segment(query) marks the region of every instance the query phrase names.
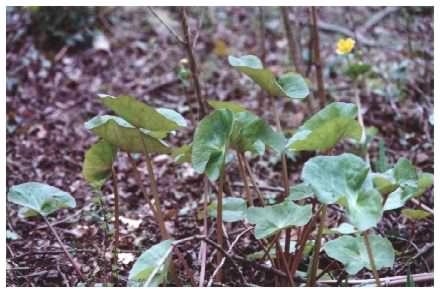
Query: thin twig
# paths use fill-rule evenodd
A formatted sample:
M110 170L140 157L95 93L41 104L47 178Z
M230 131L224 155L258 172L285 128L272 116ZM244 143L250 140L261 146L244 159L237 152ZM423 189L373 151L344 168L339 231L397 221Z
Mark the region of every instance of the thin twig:
M326 103L326 99L325 92L323 74L322 69L323 67L320 52L320 38L318 28L318 14L316 6L311 6L311 17L312 27L313 41L314 39L313 46L314 56L313 60L316 70L316 74L318 89L318 94L320 102L320 107L324 107Z
M148 7L148 10L163 24L166 28L175 38L179 43L180 45L184 46L186 45L185 41L182 40L180 36L179 36L177 32L176 32L156 13L152 7Z

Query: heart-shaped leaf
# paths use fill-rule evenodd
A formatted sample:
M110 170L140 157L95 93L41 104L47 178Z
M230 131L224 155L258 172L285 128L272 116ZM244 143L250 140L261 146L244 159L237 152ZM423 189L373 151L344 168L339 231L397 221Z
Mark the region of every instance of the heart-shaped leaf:
M152 136L150 136L148 130L138 129L120 117L108 115L101 116L97 116L86 122L85 127L106 141L124 151L132 153L144 153L144 146L148 153L163 153L165 154L170 152L170 148L160 140Z
M112 172L112 165L117 153L117 148L111 144L104 140L102 140L95 144L86 152L85 157L83 164L83 175L86 180L92 187L96 189L100 189L107 179L111 176Z
M287 73L283 75L278 79L275 76L269 69L264 68L262 63L258 57L251 55L246 55L239 58L230 55L228 59L230 65L238 69L243 73L247 75L272 96L283 96L295 99L303 99L309 94L309 90L307 84L302 76L296 73Z
M165 240L153 246L141 254L141 256L137 259L129 273L129 280L133 282L141 283L142 286L157 286L164 282L166 279L169 268L169 263L170 255L172 251L173 240Z
M329 105L314 115L303 124L288 141L287 146L290 150L298 151L326 150L332 148L340 140L344 138L352 138L358 140L360 140L362 132L362 128L355 119L357 114L357 107L353 104L340 102L336 102Z
M122 96L116 97L108 95L99 95L104 105L112 110L135 127L157 132L168 132L183 126L186 126L186 121L180 114L172 110L163 108L155 109L131 96Z
M347 209L347 216L351 223L357 228L362 231L375 226L382 216L382 197L378 191L373 187L372 180L367 176L369 172L369 166L360 158L351 154L344 154L337 156L317 156L307 161L304 166L302 173L303 180L312 187L318 200L325 204L344 203Z
M195 132L192 147L192 155L191 160L194 170L200 173L205 173L211 181L217 180L224 168L225 157L229 146L229 141L232 129L233 121L233 116L232 112L226 109L221 109L213 112L201 120Z
M242 220L245 218L246 214L247 207L246 202L243 198L233 197L226 197L223 199L222 218L224 222L234 222ZM208 207L208 212L211 217L215 218L217 214L217 201L213 201Z
M62 208L75 208L76 204L75 199L70 194L50 185L36 182L29 182L17 185L11 187L8 193L8 199L9 201L35 212L43 216L47 216ZM31 215L29 214L23 213L23 215Z
M322 247L328 256L340 262L345 266L345 270L351 275L355 274L365 267L371 270L371 267L366 246L365 245L363 237L361 236L351 237L353 236L342 236L334 240L329 241ZM372 252L377 270L386 267L392 267L394 263L394 250L390 241L377 235L369 235L368 238L371 246Z
M295 204L290 201L286 201L282 203L265 207L253 207L248 209L246 216L247 220L252 224L256 224L255 235L257 239L262 239L270 236L286 228L294 226L302 226L308 223L308 222L312 216L312 206L310 205L301 206Z

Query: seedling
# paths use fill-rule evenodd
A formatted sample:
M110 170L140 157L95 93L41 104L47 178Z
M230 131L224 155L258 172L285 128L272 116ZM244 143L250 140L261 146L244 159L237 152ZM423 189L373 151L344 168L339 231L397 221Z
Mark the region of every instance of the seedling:
M82 281L84 281L84 277L79 266L73 258L66 248L59 235L50 222L47 217L52 214L63 208L75 208L76 204L75 199L70 194L50 185L36 182L29 182L17 185L11 187L8 193L8 200L13 203L23 207L19 210L19 215L26 218L38 215L42 217L50 230L52 232L63 251L66 256L72 264L75 270Z

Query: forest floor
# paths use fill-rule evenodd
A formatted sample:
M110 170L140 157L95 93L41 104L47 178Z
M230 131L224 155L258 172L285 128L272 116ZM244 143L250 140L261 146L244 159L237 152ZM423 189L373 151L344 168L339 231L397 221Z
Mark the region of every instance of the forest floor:
M98 286L111 281L111 254L103 215L111 215L114 198L109 184L103 190L103 207L81 175L84 153L97 138L85 129L84 122L105 110L96 97L98 93L135 96L151 105L171 108L181 113L191 122L191 115L197 117L197 105L191 92L187 94L176 74L180 60L187 54L173 36L146 8L107 8L100 11L99 24L102 35L91 48L78 51L60 50L48 53L38 49L34 37L25 33L29 22L29 13L19 9L8 9L7 17L7 190L13 185L30 181L45 182L71 193L77 201L77 209L59 211L51 220L87 276L86 286ZM407 157L421 170L433 173L433 125L429 122L433 109L433 14L424 10L406 13L402 7L369 26L368 22L384 7L334 7L320 9L321 27L321 50L328 101L352 101L353 88L341 72L341 61L335 53L335 45L338 39L354 32L358 33L357 47L378 74L378 78L367 81L368 89L361 97L366 127L374 126L379 131L369 150L373 164L377 160L379 137L384 139L388 161L393 164L400 157ZM191 8L189 23L196 38L195 51L198 61L203 94L210 99L238 102L270 122L274 121L269 109L271 101L255 84L228 65L227 55L261 54L260 9L253 7L220 7L207 9ZM20 238L7 241L7 286L78 286L80 281L55 240L40 219L20 219L15 205L7 203L7 229L16 233ZM195 172L189 164L176 164L172 157L161 155L153 158L167 227L175 240L202 233L203 222L200 213L202 209L203 177ZM118 286L126 286L128 273L136 256L159 241L159 229L132 175L125 155L120 155L117 164L121 203L121 228L119 278ZM434 242L433 217L428 217L415 224L395 211L386 214L375 231L388 237L397 253L394 267L381 270L380 276L394 276L433 271L433 246ZM264 61L275 73L285 72L292 68L282 21L278 8L265 8ZM282 186L280 160L267 152L264 158L253 157L250 162L267 197L279 197L277 188ZM312 115L304 102L291 102L285 99L277 101L283 126L290 133ZM299 21L298 31L308 76L314 86L315 72L313 64L308 66L309 27L307 9L295 8L295 19ZM250 264L239 264L249 284L273 287L275 275ZM178 246L198 279L200 241L195 240ZM305 152L288 161L290 185L298 183L304 162L314 154ZM234 248L234 254L245 256L260 250L252 233L246 233ZM229 183L228 195L242 195L237 164L228 164ZM155 8L174 31L180 32L177 9ZM191 142L194 124L190 123L187 129L178 132L168 141L175 147ZM228 260L224 267L224 279L222 285L231 286L243 285ZM229 242L247 227L242 222L225 225ZM330 209L327 225L336 225L343 220L343 215L335 209ZM417 200L433 209L432 188ZM191 284L181 268L182 263L176 260L182 284ZM332 270L334 279L344 280L343 266ZM372 278L372 274L364 269L354 277L360 279ZM207 261L208 278L216 267L213 261ZM337 155L350 146L343 144L332 152ZM209 220L209 231L213 236L215 221ZM139 168L147 180L146 168L142 163ZM322 254L322 267L331 262ZM214 250L209 249L208 260ZM432 285L428 282L417 285Z

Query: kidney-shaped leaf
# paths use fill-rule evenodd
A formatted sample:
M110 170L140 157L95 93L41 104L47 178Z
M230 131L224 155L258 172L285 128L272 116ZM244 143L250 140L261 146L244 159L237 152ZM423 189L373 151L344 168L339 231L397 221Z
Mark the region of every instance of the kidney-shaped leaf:
M165 240L153 246L141 254L141 256L137 259L129 273L129 280L142 283L142 286L147 286L160 285L166 278L169 267L169 257L172 251L173 240Z
M340 102L336 102L329 105L314 115L303 124L288 141L287 146L290 150L298 151L327 150L338 143L338 141L344 138L352 138L357 140L361 139L362 129L358 122L355 120L357 113L357 107L353 104Z
M107 179L111 176L112 170L112 165L117 153L117 148L111 144L104 140L102 140L95 144L86 152L85 157L83 164L83 175L86 180L92 187L96 189L100 189Z
M47 216L62 208L75 208L76 204L75 199L70 194L50 185L36 182L29 182L17 185L11 187L8 194L8 199L9 201L26 208L27 211L31 212L36 212L43 216ZM34 215L25 213L22 215Z
M109 108L124 119L137 128L141 128L152 131L161 132L168 132L176 129L182 126L186 126L186 121L180 114L172 110L163 108L157 109L153 108L131 96L122 96L116 97L108 95L100 95L100 97L105 106Z
M109 115L103 115L101 116L97 116L86 122L85 127L106 141L124 151L132 153L144 153L144 147L148 153L169 153L170 151L169 147L160 140L150 135L148 130L138 129L120 117Z
M338 156L317 156L307 161L304 166L302 173L302 177L305 183L309 184L315 192L316 196L321 203L328 204L332 204L337 202L344 203L347 209L347 216L351 223L357 228L362 231L374 226L380 220L382 213L382 198L379 192L374 188L371 180L368 180L369 166L360 158L351 154L343 154Z
M289 189L289 193L288 200L300 200L305 198L312 197L314 194L314 190L309 185L305 183L301 183L294 186Z
M353 275L355 274L365 267L371 270L371 267L366 246L365 245L363 237L361 236L352 237L347 235L348 236L342 236L334 240L332 240L326 243L323 248L328 256L342 263L349 274ZM379 269L386 267L392 267L394 263L394 250L390 241L377 235L369 235L368 238L371 246L376 268Z
M235 197L226 197L223 199L222 218L224 222L234 222L242 220L245 218L247 207L246 202L243 198ZM213 201L208 207L208 212L211 217L215 218L217 214L217 201Z
M309 90L307 84L301 75L294 73L287 73L281 76L278 80L272 72L268 69L264 68L260 59L253 55L246 55L239 58L233 56L229 56L228 59L230 65L238 69L243 73L247 75L272 96L284 96L295 99L303 99L309 94Z
M312 205L307 205L303 206L297 205L289 201L286 201L282 203L265 207L253 207L248 209L246 216L249 223L256 224L255 235L257 239L262 239L272 235L286 228L294 226L302 226L308 223L308 222L312 216Z
M224 167L225 158L229 145L229 141L232 129L233 120L233 116L232 112L226 109L221 109L213 112L201 120L195 132L192 147L192 153L191 160L194 170L200 173L205 172L209 179L213 181L217 180L221 173Z

